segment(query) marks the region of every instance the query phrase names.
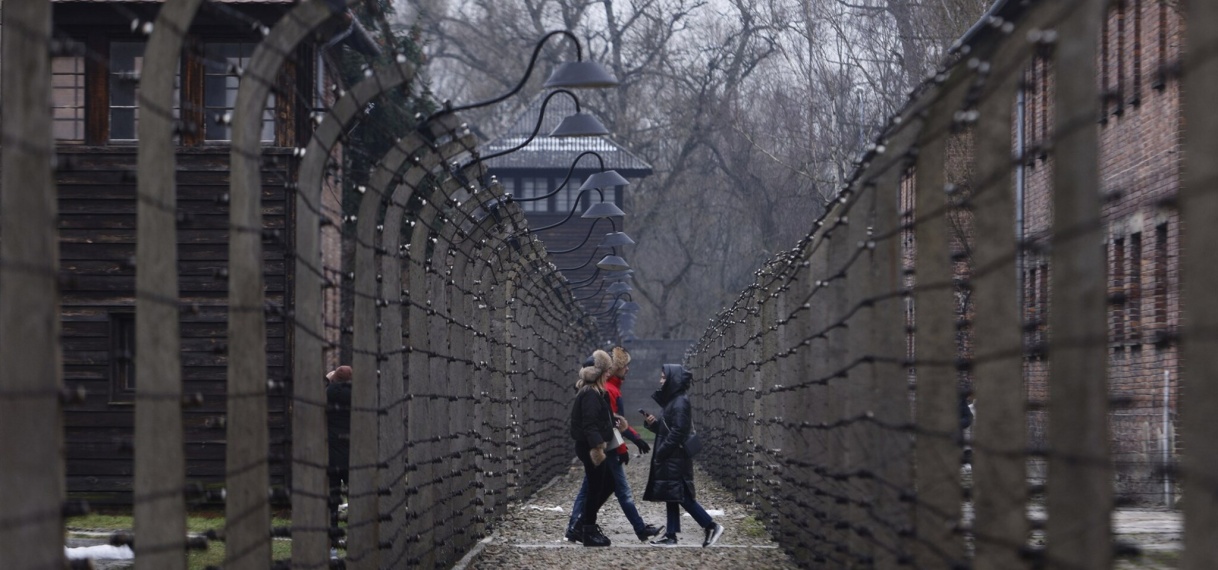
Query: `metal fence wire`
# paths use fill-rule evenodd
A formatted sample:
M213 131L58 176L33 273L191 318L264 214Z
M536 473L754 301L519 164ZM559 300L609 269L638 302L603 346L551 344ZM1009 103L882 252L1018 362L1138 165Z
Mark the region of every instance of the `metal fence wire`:
M1184 555L1161 563L1186 568L1210 568L1217 558L1212 504L1218 467L1203 443L1214 438L1212 266L1215 112L1204 103L1216 79L1214 3L1068 1L1000 3L954 48L949 62L922 85L866 152L835 203L796 247L772 259L731 306L718 315L687 357L696 373L702 432L711 443L707 468L760 511L782 545L810 567L1027 568L1106 568L1138 558L1139 545L1112 538L1123 507L1182 508Z
M353 370L350 503L344 562L351 569L450 566L490 530L511 499L526 496L571 464L565 423L573 372L597 334L521 215L477 159L476 142L457 117L443 114L405 133L368 119L369 104L412 86L416 75L404 53L367 67L363 79L320 97L311 87L283 80L283 70L314 65L308 45L333 19L335 2L298 2L270 26L228 3L174 0L150 18L125 3L97 3L146 45L139 72L108 78L112 87L138 85L138 134L127 152L108 150L116 165L99 170L88 146L57 145L51 108L54 57L106 62L109 48L63 41L52 27L50 1L4 2L0 214L0 428L0 550L6 568L62 569L65 521L86 508L68 497L69 480L103 475L71 472L64 457L74 450L129 458L136 558L141 568L185 568L185 550L225 543L225 568L330 567L324 373L336 360L340 334L351 334ZM781 545L806 567L1109 568L1137 550L1112 539L1113 512L1126 505L1164 504L1183 511L1185 546L1179 568L1209 568L1218 557L1218 461L1203 445L1218 438L1218 352L1211 345L1218 327L1218 271L1208 258L1217 236L1218 118L1205 99L1218 90L1218 3L1072 0L1053 2L999 2L868 149L836 201L796 247L771 260L690 351L706 469L759 511ZM75 332L109 325L104 312L124 290L133 310L134 429L74 444L114 411L108 376L90 373ZM177 143L204 128L200 109L178 108L174 81L184 50L240 80L234 105L219 121L231 131L221 160L195 179L182 172L208 155ZM342 214L337 150L356 126L398 141L384 156L373 156L356 214ZM256 37L257 46L240 67L199 54L186 31L203 21ZM1155 112L1184 134L1132 169L1112 148L1144 146L1135 127ZM262 130L270 100L313 121L307 140L267 142ZM184 524L190 504L221 499L227 512L224 532L190 537ZM186 470L186 452L222 449L222 493ZM129 199L89 202L99 171ZM322 243L341 235L354 246L349 272ZM110 217L105 247L89 242L100 207ZM272 560L273 536L292 536L291 560ZM350 324L326 318L342 297L354 306ZM291 527L270 527L275 505L291 506ZM977 410L971 427L961 428L969 401ZM201 271L213 285L185 284Z
M133 364L140 377L134 389L134 432L101 453L133 456L134 551L141 568L184 568L187 550L224 541L226 568L328 568L334 532L328 514L325 372L336 360L341 324L322 309L344 293L352 300L353 379L349 502L343 562L351 568L443 567L454 563L488 532L509 501L569 468L565 421L574 369L595 338L595 324L576 303L542 246L527 230L521 211L484 172L473 136L455 115L439 113L407 133L368 119L368 109L398 91L414 89L415 72L404 53L369 61L359 83L329 90L319 108L314 90L282 80L284 69L312 65L305 49L344 5L302 1L269 26L232 5L186 0L165 3L153 19L123 3L100 4L97 9L130 21L136 40L146 43L140 70L111 80L110 87L139 83L137 163L118 167L120 182L130 182L129 207L110 217L121 262L109 264L126 282L134 308ZM57 146L52 136L50 54L105 62L106 52L70 46L51 31L51 2L21 2L4 5L3 244L0 274L4 356L30 366L3 381L0 404L2 496L0 547L6 568L63 568L64 519L85 510L80 501L65 502L65 431L72 430L74 412L107 411L108 389L85 379L66 383L62 327L84 294L79 262L58 264L60 245L82 213L72 199L93 158L79 148ZM185 181L174 166L194 159L175 139L203 129L192 108L178 109L175 78L183 49L239 85L234 105L217 122L230 130L228 152L207 182ZM364 157L372 165L356 214L344 215L337 195L342 166L336 148L354 128L377 131L398 141L385 155ZM201 20L260 38L241 65L196 52L185 31ZM277 109L313 109L311 137L296 148L264 142L262 118L273 97ZM186 472L185 447L199 448L199 426L211 429L223 450L222 489L201 485ZM179 290L183 268L197 262L187 244L205 243L220 253L210 294ZM205 536L187 536L187 504L224 500L225 530ZM185 387L207 385L183 375L184 360L222 370L223 388L204 395ZM322 253L323 235L339 231L354 245L353 271L344 272L336 255ZM222 342L198 355L187 331L209 319ZM271 560L274 536L292 537L291 560ZM291 506L291 528L272 528L270 510L274 506ZM277 454L289 436L291 457Z

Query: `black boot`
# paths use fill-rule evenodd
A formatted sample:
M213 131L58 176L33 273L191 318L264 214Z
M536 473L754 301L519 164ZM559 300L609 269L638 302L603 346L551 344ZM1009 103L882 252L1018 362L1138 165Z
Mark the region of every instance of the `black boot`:
M582 544L586 547L605 547L610 546L611 542L609 538L604 535L598 525L585 525L582 530Z
M636 532L636 536L640 539L638 540L645 542L654 537L659 535L666 527L662 525L658 527L649 524L645 526L644 530L640 532Z

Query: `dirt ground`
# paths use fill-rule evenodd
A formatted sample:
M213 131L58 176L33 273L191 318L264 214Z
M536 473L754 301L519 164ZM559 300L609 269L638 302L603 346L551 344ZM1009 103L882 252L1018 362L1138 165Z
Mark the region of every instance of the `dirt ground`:
M512 505L496 531L455 567L462 570L522 569L578 567L591 568L787 569L802 567L782 550L756 518L757 513L735 501L731 494L701 472L696 477L699 501L726 529L718 544L709 548L701 548L701 533L688 515L683 515L682 545L674 548L652 546L638 541L615 498L610 498L601 511L600 524L613 543L609 548L587 548L566 541L563 536L573 500L582 481L582 467L574 463L567 474L557 478L525 502ZM1114 540L1137 548L1115 560L1113 568L1120 570L1163 570L1177 568L1182 545L1183 522L1179 512L1163 509L1133 508L1116 511L1113 517ZM627 467L627 475L634 492L636 505L647 524L664 525L664 504L641 501L646 475L648 456L635 458ZM1044 518L1044 510L1032 506L1028 516Z

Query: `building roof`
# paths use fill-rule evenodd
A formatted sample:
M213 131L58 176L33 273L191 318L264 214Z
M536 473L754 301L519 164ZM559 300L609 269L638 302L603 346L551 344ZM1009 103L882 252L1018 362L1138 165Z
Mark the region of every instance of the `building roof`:
M556 127L564 117L575 113L575 102L569 97L559 95L550 99L537 136L529 144L517 151L486 161L490 169L542 169L567 170L578 155L586 151L594 151L602 157L606 169L614 169L624 176L631 177L649 176L653 167L618 143L607 137L550 138L546 135ZM483 146L482 154L487 155L514 147L525 141L537 125L537 118L546 94L539 94L502 137L493 140ZM599 163L593 158L583 158L579 164L581 169L593 170L599 168ZM584 112L591 114L585 107Z

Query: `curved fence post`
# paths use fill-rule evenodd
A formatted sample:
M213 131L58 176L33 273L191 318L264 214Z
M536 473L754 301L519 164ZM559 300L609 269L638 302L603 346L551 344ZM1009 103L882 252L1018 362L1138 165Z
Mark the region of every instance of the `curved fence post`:
M51 36L51 3L39 0L15 1L3 3L3 64L0 79L0 102L3 118L3 152L0 161L0 226L3 230L0 253L0 362L23 364L21 373L4 375L0 383L0 496L4 511L0 516L0 551L11 557L4 562L19 568L59 568L64 564L62 502L64 498L63 417L60 395L63 380L60 340L56 185L52 176L53 139L50 111L51 81L47 43Z
M266 326L264 311L261 198L261 117L277 74L289 53L331 14L323 2L302 3L282 18L255 50L241 80L231 122L232 129L229 263L228 384L226 472L226 567L236 570L265 568L271 560L269 490L267 405Z
M328 529L326 472L328 461L325 408L327 399L320 383L323 373L323 349L327 344L322 314L322 294L326 281L320 244L323 181L333 148L352 122L361 117L366 104L413 78L413 70L402 64L377 71L339 97L317 124L299 167L295 211L295 277L296 293L293 314L296 331L293 337L294 398L297 404L293 412L293 561L307 567L328 564Z
M185 460L180 349L179 307L172 301L179 297L176 222L176 195L173 102L174 82L181 54L183 38L202 0L185 0L166 5L159 13L147 45L139 91L140 115L137 183L136 292L136 334L135 369L139 371L135 407L134 516L135 550L141 566L170 569L186 568Z

